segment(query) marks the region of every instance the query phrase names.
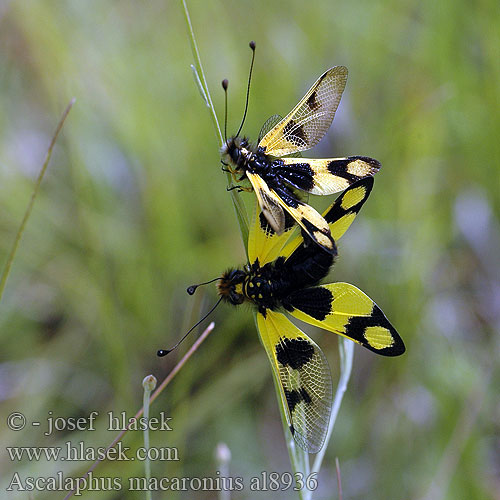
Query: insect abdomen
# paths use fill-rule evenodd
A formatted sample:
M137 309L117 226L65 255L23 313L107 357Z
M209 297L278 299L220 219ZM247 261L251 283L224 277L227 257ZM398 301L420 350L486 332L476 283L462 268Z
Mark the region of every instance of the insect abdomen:
M328 275L330 269L334 262L334 257L329 253L323 250L316 245L311 243L307 246L303 245L297 248L295 252L283 263L283 274L289 276L291 281L290 288L294 290L316 285L324 278Z

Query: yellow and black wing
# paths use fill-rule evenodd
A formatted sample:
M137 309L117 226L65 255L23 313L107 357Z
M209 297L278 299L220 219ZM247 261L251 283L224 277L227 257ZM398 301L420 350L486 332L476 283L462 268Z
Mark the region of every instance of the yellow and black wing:
M293 153L310 149L322 139L330 126L334 117L347 81L347 68L343 66L336 66L324 72L290 113L264 136L258 145L265 148L265 153L274 156L279 157Z
M285 231L286 225L286 219L283 211L286 210L288 213L311 238L316 243L328 252L336 255L336 248L334 240L331 236L328 224L320 214L312 207L284 193L278 193L274 190L270 189L264 180L258 175L248 172L246 174L250 181L256 194L260 207L270 226L276 233L281 234Z
M379 162L373 158L362 156L353 156L344 158L322 159L292 158L281 158L273 161L273 170L289 184L301 190L317 195L327 195L342 191L361 179L371 176L378 172L381 166Z
M328 428L332 404L332 383L330 370L326 359L320 348L304 333L295 326L282 314L267 310L265 316L259 313L257 315L258 330L272 367L273 375L276 379L280 390L281 401L284 408L290 430L297 444L305 451L311 453L316 453L322 448Z
M404 353L405 347L402 339L378 306L365 294L353 285L340 282L302 289L291 293L286 299L288 312L293 316L310 324L346 337L362 345L372 351L385 356L397 356Z
M309 236L313 241L329 253L336 255L337 251L335 242L331 235L328 223L325 220L313 207L297 200L284 200L278 196L277 199L281 205L295 220L298 224Z
M278 197L270 190L266 182L258 175L247 171L246 174L253 188L262 212L274 231L279 234L283 233L285 229L285 216Z
M279 255L285 244L297 226L294 219L286 211L284 212L285 222L283 232L278 233L272 228L257 202L255 205L255 213L253 222L250 228L248 240L248 255L249 261L252 265L257 259L261 267L267 263L275 260Z
M375 180L371 176L359 181L352 185L341 194L330 207L329 206L323 214L324 220L328 223L332 238L337 242L342 236L352 223L370 194ZM299 235L290 241L282 251L275 255L275 259L278 255L288 257L304 242L302 235Z

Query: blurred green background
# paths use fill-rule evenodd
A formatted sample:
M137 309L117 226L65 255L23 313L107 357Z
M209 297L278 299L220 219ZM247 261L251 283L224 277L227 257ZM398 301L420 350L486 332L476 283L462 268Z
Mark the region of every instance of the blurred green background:
M334 459L339 456L345 499L498 499L500 488L499 395L500 256L500 16L497 1L302 1L274 2L257 0L234 2L191 2L190 9L208 82L220 120L223 114L222 78L229 78L229 131L234 132L242 115L250 56L249 39L258 43L246 134L255 139L263 122L274 113L286 114L321 73L336 63L348 66L350 78L333 126L311 156L372 155L383 164L368 203L340 244L340 257L330 280L355 283L378 303L406 341L407 353L399 359L382 358L356 346L352 376L321 474L316 499L337 499ZM191 76L192 56L180 2L138 2L58 1L0 2L0 264L4 264L59 117L72 96L78 99L66 122L15 261L0 308L0 460L2 497L28 498L28 493L4 492L16 471L25 476L78 475L88 470L85 462L10 461L4 446L52 446L84 440L86 446L106 446L116 434L106 431L106 412L134 414L142 403L142 378L151 372L161 381L194 339L169 358L157 359L156 349L170 346L217 300L212 286L189 298L185 286L218 276L226 268L243 264L245 256L225 177L220 170L218 146L212 123ZM173 432L152 432L152 445L178 447L180 461L152 463L153 477L203 477L214 476L216 443L226 442L231 451L230 474L248 480L264 471L282 472L290 469L269 367L249 309L220 306L213 316L217 328L152 407L152 415L170 415ZM29 424L22 433L7 429L6 416L17 410L43 425L48 416L85 416L94 410L101 413L94 432L59 432L50 436ZM95 476L142 476L142 462L105 462L96 469ZM326 352L336 381L339 360L336 336L319 332L313 336ZM293 498L293 492L252 492L247 488L231 498ZM83 498L144 498L144 494L124 490L85 494ZM152 498L215 498L215 492L154 493ZM133 431L124 438L124 446L142 447L142 433ZM34 492L30 498L64 498L64 493ZM320 209L332 200L311 197L310 202ZM254 195L242 194L250 204Z

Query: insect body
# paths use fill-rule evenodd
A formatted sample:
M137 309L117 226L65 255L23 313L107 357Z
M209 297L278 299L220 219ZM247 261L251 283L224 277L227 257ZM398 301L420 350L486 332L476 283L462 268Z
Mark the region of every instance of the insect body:
M249 301L255 304L261 314L265 316L268 310L275 311L285 309L291 312L294 310L294 294L299 293L305 288L316 285L328 274L330 268L334 261L334 256L324 251L318 251L314 245L303 246L296 250L291 258L279 257L274 262L268 262L261 267L258 259L252 264L247 266L242 270L230 270L224 274L218 285L220 294L228 300L231 304L236 305Z
M249 234L248 251L250 263L242 269L230 269L218 281L218 290L222 299L234 305L250 302L256 306L259 333L280 388L281 397L291 431L297 443L307 452L317 452L322 447L327 431L332 402L332 387L330 370L321 349L303 332L287 319L283 311L308 323L349 338L374 352L387 356L397 356L405 351L404 343L378 306L359 289L347 283L318 284L328 273L334 261L334 255L311 243L308 236L303 233L290 239L293 224L286 221L283 233L279 234L270 226L257 205L256 217ZM373 178L369 177L359 181L342 193L323 215L335 240L339 239L350 225L366 200L373 186Z
M298 199L295 193L296 189L319 195L331 194L345 189L358 180L375 174L380 169L380 163L372 158L361 156L352 156L344 158L318 159L307 159L287 156L312 148L323 138L332 122L347 80L347 67L335 66L324 73L289 114L272 127L259 141L257 146L250 144L247 138L237 136L229 138L223 146L221 151L223 162L228 164L234 177L242 180L248 178L257 197L260 207L270 226L276 233L281 234L285 228L285 211L291 215L314 242L330 253L335 254L336 248L327 223L316 210Z

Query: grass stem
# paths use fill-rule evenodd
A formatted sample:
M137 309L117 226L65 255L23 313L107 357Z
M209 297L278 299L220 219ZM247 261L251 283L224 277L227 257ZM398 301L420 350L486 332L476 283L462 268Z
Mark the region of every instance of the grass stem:
M149 418L150 398L151 392L155 389L157 381L153 375L149 375L143 379L143 386L144 390L143 397L143 401L144 417L147 423L149 423ZM151 476L151 464L149 454L150 445L149 434L149 425L146 425L144 431L144 447L147 453L145 463L144 461L146 484L149 485ZM152 492L147 487L146 492L146 500L152 500Z
M162 382L149 399L149 406L156 399L194 353L211 332L216 324L212 321L183 357ZM119 442L128 431L134 421L140 418L144 413L144 405L135 415L131 420L127 428L119 432L118 434L108 446L103 454L103 456ZM94 462L83 476L79 480L78 485L93 472L102 460L104 459L100 458ZM77 491L76 487L64 497L64 500L69 500Z
M45 160L39 173L32 192L31 197L16 235L0 278L0 301L1 301L8 277L21 239L30 216L43 179L47 169L57 138L71 109L76 100L74 97L65 109L54 133L46 154Z
M181 0L185 19L189 34L190 42L195 64L191 66L197 86L203 99L209 110L220 146L224 143L220 127L207 83L200 56L198 47L186 2L186 0ZM231 197L236 214L245 250L247 253L247 248L249 228L249 220L246 208L244 203L236 189L230 191ZM227 173L228 184L231 184L232 180L231 175Z

